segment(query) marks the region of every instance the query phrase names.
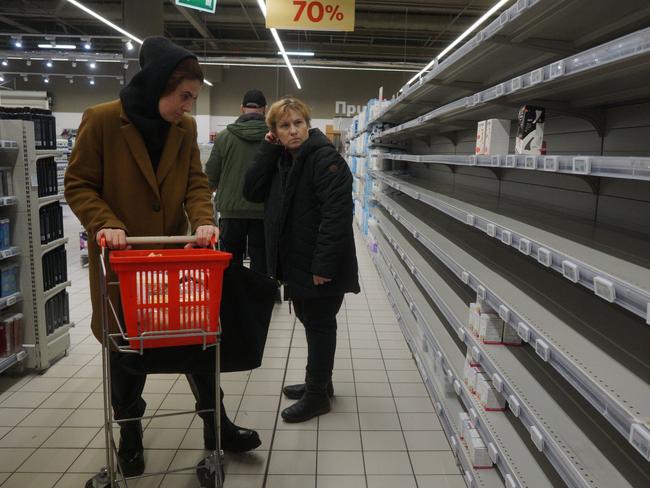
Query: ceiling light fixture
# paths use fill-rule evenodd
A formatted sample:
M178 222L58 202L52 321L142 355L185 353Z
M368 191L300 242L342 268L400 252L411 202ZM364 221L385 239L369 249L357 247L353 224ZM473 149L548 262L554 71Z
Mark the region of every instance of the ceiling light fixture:
M298 89L301 90L301 85L299 81L292 65L287 55L286 51L278 34L275 28L270 29L280 53L284 59L285 63L291 74ZM266 6L264 0L257 0L258 5L261 11L266 19L267 13Z
M436 64L442 58L486 21L503 6L511 0L500 0L482 16L464 32L450 44L419 72L405 84L409 85L419 78Z
M91 85L95 85L95 81L94 78L91 77L89 80L89 84Z
M44 83L49 83L49 78L48 76L44 76L43 79Z
M9 64L7 59L3 59L1 63L3 67L4 65L5 67L9 65L7 64Z
M46 66L49 68L53 67L53 63L52 59L48 59L46 62Z
M307 57L311 57L315 56L315 52L301 52L297 51L295 52L287 51L286 54L288 56ZM278 55L282 55L282 52L278 51Z
M133 44L130 40L125 43L127 44L125 44L128 51L132 51L134 48Z
M108 26L117 31L131 40L136 42L141 45L143 42L143 40L130 33L122 28L111 22L107 19L91 9L84 5L80 2L76 0L66 0L70 3ZM91 47L89 38L87 38L83 48L90 49ZM204 78L204 82L209 86L214 86L211 82ZM282 47L281 50L285 50Z
M123 67L125 70L128 69L129 65L128 62L125 62L123 65Z
M14 46L17 48L21 48L23 47L22 38L21 36L12 36Z
M91 69L95 69L96 67L97 66L95 61L91 61L89 62L89 66Z
M31 66L32 62L31 59L27 59L26 62L25 60L26 66Z
M29 79L27 74L22 74L22 78L24 82L28 82Z
M71 76L69 78L69 83L72 84L74 83L74 78L75 77Z
M0 74L0 83L4 82L5 80L2 74Z
M39 46L37 47L44 49L53 49L72 50L76 49L76 45L72 44L64 44L46 43L42 43L37 45Z

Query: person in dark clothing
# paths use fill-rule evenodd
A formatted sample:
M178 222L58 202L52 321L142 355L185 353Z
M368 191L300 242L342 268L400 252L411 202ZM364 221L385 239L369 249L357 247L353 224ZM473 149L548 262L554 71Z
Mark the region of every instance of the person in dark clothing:
M308 349L305 384L285 386L283 390L286 397L300 400L282 411L282 418L288 422L300 422L328 412L330 408L329 398L333 395L332 376L336 344L337 314L347 292L359 293L358 272L353 231L352 175L347 164L323 133L317 129L310 129L310 109L301 101L294 98L286 98L272 104L267 115L267 124L270 129L245 177L244 196L251 201L265 203L265 227L268 273L286 284L288 293L294 304L297 316L305 327Z
M209 158L206 164L206 171L211 189L216 190L215 207L220 214L219 224L222 249L233 254L233 263L241 265L247 249L250 259L250 268L260 273L266 273L266 261L264 240L263 205L246 200L242 194L245 174L252 161L259 145L268 131L264 118L266 107L266 99L260 90L249 90L243 97L241 108L241 116L217 135Z
M92 329L98 340L103 341L99 267L99 243L103 237L109 249L126 249L126 236L186 235L188 229L196 235L198 245L207 246L217 235L207 178L202 171L196 137L196 122L188 115L201 87L203 75L195 55L162 37L151 37L144 41L139 54L140 70L120 93L120 99L88 108L84 113L65 179L65 198L92 238L89 243L91 297L93 305ZM144 416L146 404L142 397L147 373L129 368L123 354L111 351L111 379L112 405L116 421ZM141 421L120 422L119 466L125 477L143 474L145 466ZM236 426L228 418L221 404L222 448L237 451L253 449L261 444L257 432ZM188 379L196 398L197 410L215 409L215 373L201 372L197 374L188 373ZM215 449L215 416L202 413L205 425L204 437L206 449ZM110 333L119 331L117 323L109 318L107 326ZM118 289L109 291L112 303L119 303ZM115 275L109 275L109 281L116 281Z

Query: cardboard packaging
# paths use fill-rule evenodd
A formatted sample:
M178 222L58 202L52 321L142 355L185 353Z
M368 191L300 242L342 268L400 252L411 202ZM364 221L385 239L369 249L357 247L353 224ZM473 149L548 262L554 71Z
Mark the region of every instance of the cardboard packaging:
M504 323L502 319L497 314L488 314L484 313L480 315L480 322L478 338L485 344L499 344L502 342Z
M505 400L494 388L491 380L485 375L477 376L477 395L482 406L487 411L504 411L506 404Z
M482 154L489 155L501 155L508 154L511 122L510 120L497 119L490 119L486 121L485 127L484 146Z
M469 330L474 336L478 336L479 329L480 325L480 309L477 303L471 303L469 307L469 315L468 324Z
M472 436L468 441L468 449L471 463L475 469L489 469L493 467L493 465L489 455L487 447L481 438Z
M475 154L479 155L481 154L485 154L485 139L486 121L479 121L477 127L477 132L476 143Z
M541 155L543 146L544 125L545 119L545 108L526 105L520 109L518 119L518 129L515 144L515 153L527 155Z
M503 344L508 345L521 345L522 341L518 334L516 329L506 324L503 328L503 333L502 340Z

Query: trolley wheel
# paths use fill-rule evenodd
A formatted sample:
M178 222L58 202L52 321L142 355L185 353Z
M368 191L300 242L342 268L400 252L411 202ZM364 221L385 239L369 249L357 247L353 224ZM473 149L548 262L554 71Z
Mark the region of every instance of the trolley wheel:
M84 488L109 488L112 486L109 477L107 468L102 468L99 473L98 473L92 478L87 481Z
M225 479L225 475L222 462L220 458L214 454L199 462L196 468L196 472L201 488L221 488ZM219 484L215 483L215 475L217 464L219 469Z

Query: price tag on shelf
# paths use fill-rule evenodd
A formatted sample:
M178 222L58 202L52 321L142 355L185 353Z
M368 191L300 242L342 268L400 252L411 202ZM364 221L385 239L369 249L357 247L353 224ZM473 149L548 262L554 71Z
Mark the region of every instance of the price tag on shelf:
M271 28L295 30L354 31L355 21L355 0L267 0L266 5L267 10L266 27Z

